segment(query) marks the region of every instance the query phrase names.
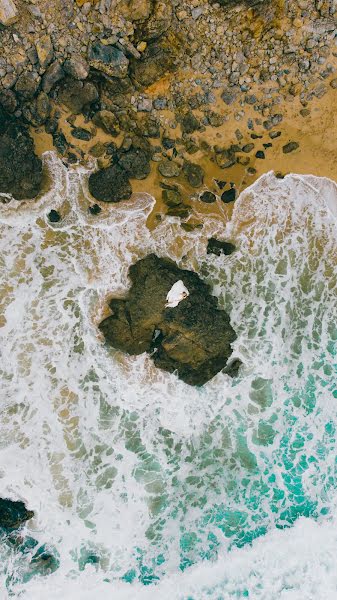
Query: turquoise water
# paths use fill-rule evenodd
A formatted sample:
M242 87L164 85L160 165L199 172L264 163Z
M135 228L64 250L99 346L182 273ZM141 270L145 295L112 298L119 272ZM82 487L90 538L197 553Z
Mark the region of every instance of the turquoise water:
M0 583L4 592L26 598L55 597L112 597L149 598L159 590L162 598L292 598L291 593L304 593L303 570L320 565L321 555L334 547L329 530L335 518L336 480L336 344L337 336L336 267L337 245L336 239L337 187L327 179L291 176L281 181L268 174L240 196L228 228L210 215L203 231L182 232L178 219L165 220L152 234L145 226L153 202L148 195L93 219L86 214L86 173L66 173L51 155L47 158L55 175L53 193L40 200L34 209L7 205L2 208L1 234L3 281L1 342L5 354L1 365L5 396L1 434L0 493L24 499L37 514L17 542L1 539ZM188 387L173 376L156 370L147 356L128 358L104 347L96 329L109 293L123 294L128 287L127 270L132 262L152 251L176 259L183 267L197 269L212 286L222 305L228 310L238 336L233 352L245 364L236 380L220 374L200 390ZM205 249L208 236L230 237L239 249L229 257L206 256ZM67 215L60 225L49 226L44 215L58 204ZM297 575L285 576L294 559L282 555L288 543L303 564ZM318 535L323 532L314 558L301 548L302 540ZM279 587L267 587L276 562L282 571L274 578L285 582ZM36 553L46 552L53 557L46 566ZM230 576L226 564L234 566Z

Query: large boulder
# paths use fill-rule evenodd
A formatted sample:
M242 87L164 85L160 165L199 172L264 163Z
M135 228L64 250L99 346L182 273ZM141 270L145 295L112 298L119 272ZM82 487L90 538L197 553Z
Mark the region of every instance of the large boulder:
M91 195L99 201L117 203L123 200L128 200L132 194L132 189L128 175L124 169L116 163L106 168L101 169L90 175L88 185Z
M132 284L126 299L113 299L109 304L112 314L101 322L99 327L107 343L117 349L132 355L137 355L144 352L150 352L156 366L170 372L177 372L180 379L191 385L203 385L225 367L232 352L231 345L237 337L226 312L218 309L217 300L211 293L210 287L202 281L195 272L180 269L173 261L151 254L130 267L129 274ZM167 306L167 296L171 297L175 288L186 290L178 304Z
M18 501L13 501L8 499L0 498L0 528L8 530L17 529L22 525L28 520L34 517L34 512L26 509L24 502Z
M29 199L34 197L40 192L42 181L42 162L36 155L34 151L34 143L27 130L22 124L13 117L8 115L0 106L0 192L10 194L17 200Z

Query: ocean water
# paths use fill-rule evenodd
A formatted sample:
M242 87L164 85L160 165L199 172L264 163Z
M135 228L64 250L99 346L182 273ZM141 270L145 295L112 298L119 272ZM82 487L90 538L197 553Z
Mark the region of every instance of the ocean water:
M279 179L269 172L238 197L230 224L209 215L203 229L184 233L177 218L165 218L151 233L145 224L155 200L146 194L95 217L88 215L87 171L67 171L51 152L43 157L51 177L50 189L38 200L24 205L4 197L0 209L0 347L1 407L0 430L0 496L24 500L35 515L16 540L0 536L0 598L47 599L202 599L327 600L337 598L337 473L336 469L337 411L336 358L337 324L337 185L326 178L292 175ZM128 266L150 252L173 258L183 267L197 270L212 286L221 306L230 312L237 338L232 351L244 363L237 380L220 373L202 388L190 388L172 375L155 369L148 356L128 357L104 346L96 328L105 311L107 295L123 295L128 287ZM206 255L207 237L230 238L239 249L230 257ZM50 224L46 216L51 208L58 208L64 217L60 223ZM37 557L46 552L53 558L46 568Z

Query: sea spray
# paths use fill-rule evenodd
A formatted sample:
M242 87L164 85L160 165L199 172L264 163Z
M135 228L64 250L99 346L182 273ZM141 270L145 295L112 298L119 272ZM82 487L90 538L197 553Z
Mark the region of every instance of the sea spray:
M155 201L146 194L93 217L88 214L87 173L83 170L67 171L54 155L45 156L53 181L52 189L34 203L9 203L1 207L1 366L2 394L0 494L24 499L37 515L24 532L59 554L59 568L51 575L24 580L25 566L19 556L8 559L8 548L4 542L0 572L2 588L27 598L51 597L96 597L152 597L151 584L160 585L160 597L271 598L293 598L288 590L316 592L317 577L305 582L293 564L305 570L318 562L323 573L330 573L326 561L335 540L332 533L323 537L335 509L336 404L336 232L337 192L334 182L310 176L288 176L281 181L269 173L240 195L229 225L208 217L202 231L184 232L177 218L167 218L151 233L145 224ZM128 266L150 252L176 260L181 267L194 269L211 284L223 307L230 312L238 336L233 353L245 363L236 381L220 373L203 388L190 388L171 375L155 369L147 356L130 358L105 347L97 331L107 294L124 295L128 287ZM232 239L238 250L229 257L205 255L209 236ZM303 550L302 536L308 535L322 541L322 550ZM60 223L49 225L46 214L56 206L63 217ZM283 549L293 547L303 554L293 562ZM328 592L334 581L328 577Z

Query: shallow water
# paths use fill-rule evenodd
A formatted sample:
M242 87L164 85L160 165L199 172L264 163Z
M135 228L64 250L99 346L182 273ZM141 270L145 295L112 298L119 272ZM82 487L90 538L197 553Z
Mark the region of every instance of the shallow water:
M110 208L98 217L87 215L86 171L66 171L51 153L44 156L54 180L51 190L36 202L23 205L14 201L0 207L1 271L0 314L2 405L0 448L0 495L23 499L36 514L24 531L57 557L58 569L43 577L31 559L33 551L18 549L3 539L0 548L0 591L24 599L57 598L205 598L325 599L337 597L335 513L336 509L336 454L337 226L337 186L329 179L291 175L281 180L268 173L239 196L230 224L208 217L202 231L184 232L178 219L168 217L151 233L145 224L155 202L149 194ZM172 257L181 267L195 269L211 284L238 335L233 354L245 363L237 380L220 373L200 390L185 385L174 376L155 369L147 356L129 358L104 346L96 327L104 312L107 294L123 295L128 288L128 266L150 252ZM206 255L207 238L212 235L231 239L239 249L229 257ZM59 224L49 224L45 215L58 206L65 217Z

